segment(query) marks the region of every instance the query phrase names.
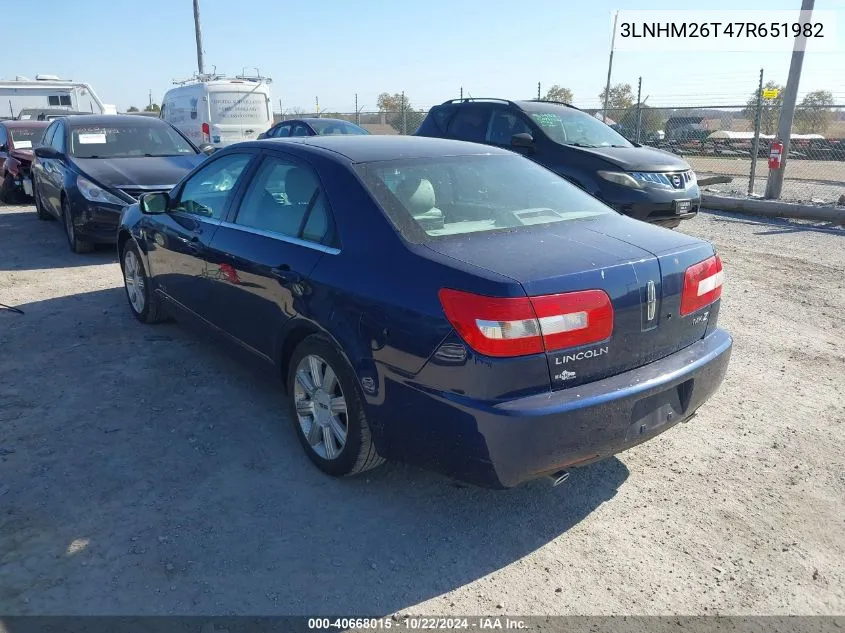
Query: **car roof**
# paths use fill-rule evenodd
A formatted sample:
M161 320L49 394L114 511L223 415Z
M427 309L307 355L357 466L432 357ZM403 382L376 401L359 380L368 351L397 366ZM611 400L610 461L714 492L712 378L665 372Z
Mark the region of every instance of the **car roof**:
M47 127L51 123L50 121L30 120L5 120L0 122L1 124L9 128L28 128Z
M117 123L141 125L155 125L154 121L160 121L164 123L161 119L154 117L147 117L132 115L98 115L74 115L63 117L67 122L70 127L93 125L100 125L107 126Z
M427 137L388 135L326 135L328 136L265 139L248 143L253 145L283 149L283 145L295 144L306 150L310 150L324 154L328 152L341 156L354 163L361 163L390 160L495 154L496 155L510 155L509 151L486 145L454 140Z
M457 99L444 102L441 106L476 106L496 104L514 107L518 108L526 112L534 112L543 111L548 112L550 108L565 108L571 110L581 111L580 109L570 104L562 102L541 100L518 100L514 101L500 98L490 97L492 98L471 98Z
M311 123L325 122L332 123L347 123L352 125L356 125L344 119L323 117L301 117L296 119L292 119L289 121L302 121L310 124Z

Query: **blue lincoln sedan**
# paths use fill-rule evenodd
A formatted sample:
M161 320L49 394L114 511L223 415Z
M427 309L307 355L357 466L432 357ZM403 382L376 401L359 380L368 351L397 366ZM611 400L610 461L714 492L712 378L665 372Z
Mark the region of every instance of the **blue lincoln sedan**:
M316 466L335 477L359 473L388 460L404 460L481 486L508 488L539 477L561 483L570 469L606 458L646 440L691 417L719 387L727 368L733 340L717 325L723 280L722 263L710 243L625 217L538 164L506 150L465 142L421 137L327 136L241 143L219 151L167 193L149 193L124 210L118 230L118 249L130 309L141 322L154 323L171 316L196 320L278 369L290 397L291 420L301 445Z

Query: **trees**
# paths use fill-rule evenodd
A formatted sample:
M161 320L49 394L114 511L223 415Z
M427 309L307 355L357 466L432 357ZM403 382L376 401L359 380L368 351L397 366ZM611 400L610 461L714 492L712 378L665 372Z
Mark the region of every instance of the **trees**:
M573 92L568 88L555 84L553 84L542 98L543 101L556 101L570 104L573 102L574 98Z
M134 106L130 106L126 111L130 113L139 112L139 110L138 108Z
M771 90L778 90L777 97L773 98L762 97L762 110L760 131L764 134L774 134L776 130L782 103L783 86L780 85L773 81L768 81L764 87L764 91ZM751 122L752 130L757 113L758 95L756 89L748 100L746 106L742 111L743 116Z
M648 140L656 134L663 126L664 122L664 118L659 109L644 105L641 105L638 110L637 105L633 105L624 112L619 122L622 127L625 131L626 135L630 134L631 140L636 140L636 132L638 125L640 130L639 139L642 142Z
M794 127L796 132L802 134L816 133L825 134L833 119L834 114L832 107L834 103L832 92L825 90L817 90L806 94L796 109L794 120Z
M160 108L158 104L152 103L144 108L145 113L146 112L153 112L157 113L160 112Z
M416 118L408 97L401 93L396 93L392 94L384 92L378 96L377 103L380 112L385 114L385 121L400 133L407 133L409 128L415 127Z
M608 110L625 110L631 107L634 103L634 97L631 84L626 83L622 84L617 84L610 87L609 96L607 102L607 106ZM603 108L604 104L606 90L604 88L598 96Z

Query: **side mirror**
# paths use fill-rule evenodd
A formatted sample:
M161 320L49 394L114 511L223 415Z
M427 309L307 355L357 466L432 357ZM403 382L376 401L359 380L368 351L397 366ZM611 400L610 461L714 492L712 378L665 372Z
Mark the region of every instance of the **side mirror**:
M526 149L534 149L534 140L531 134L523 132L513 135L511 141L511 145L513 148Z
M166 213L170 205L170 197L168 193L164 192L156 192L150 193L142 194L139 200L139 206L142 213L149 215L161 214Z
M216 149L214 145L210 144L204 144L199 147L199 148L201 152L207 155L211 155Z
M56 158L60 155L57 150L51 146L46 145L44 146L40 146L35 148L34 152L37 157L48 159L52 159Z

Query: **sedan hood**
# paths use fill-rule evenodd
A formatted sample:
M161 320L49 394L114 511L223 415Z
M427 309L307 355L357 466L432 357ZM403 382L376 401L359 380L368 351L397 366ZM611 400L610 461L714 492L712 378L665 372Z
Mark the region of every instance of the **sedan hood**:
M116 188L158 186L172 187L186 174L206 158L204 154L160 157L142 157L99 159L73 159L81 172L106 187Z
M690 164L675 154L652 148L643 146L641 147L612 147L588 148L578 147L573 149L592 155L611 163L626 171L664 172L669 171L685 171L691 169Z

